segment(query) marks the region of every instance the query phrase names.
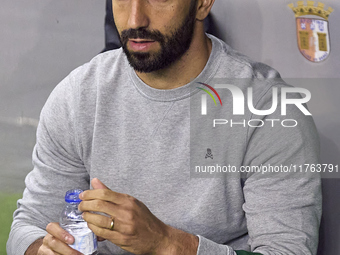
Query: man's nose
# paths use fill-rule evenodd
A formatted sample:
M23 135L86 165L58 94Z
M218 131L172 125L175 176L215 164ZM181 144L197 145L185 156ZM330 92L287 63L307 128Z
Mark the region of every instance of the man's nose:
M148 27L149 23L149 18L147 14L147 1L141 0L131 0L130 15L128 20L128 24L129 28L136 29L143 27Z

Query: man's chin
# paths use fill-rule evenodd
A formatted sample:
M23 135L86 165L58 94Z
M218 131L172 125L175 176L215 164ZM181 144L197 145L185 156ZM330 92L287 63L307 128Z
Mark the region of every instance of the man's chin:
M127 50L126 55L131 66L135 71L143 73L150 73L158 70L161 69L159 65L159 59L157 62L157 57L155 54L151 54L148 52L136 52Z
M147 58L142 60L142 59L138 58L140 59L130 59L129 62L131 66L136 72L145 73L151 73L159 70L163 68L160 66L155 62L154 62L147 60Z

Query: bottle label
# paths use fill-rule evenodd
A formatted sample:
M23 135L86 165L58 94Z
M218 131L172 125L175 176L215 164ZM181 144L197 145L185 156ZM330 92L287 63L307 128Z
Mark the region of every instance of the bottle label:
M75 234L73 233L75 240L74 244L70 245L72 248L84 254L85 255L90 255L94 253L97 249L97 241L96 237L92 231L91 232L80 234Z

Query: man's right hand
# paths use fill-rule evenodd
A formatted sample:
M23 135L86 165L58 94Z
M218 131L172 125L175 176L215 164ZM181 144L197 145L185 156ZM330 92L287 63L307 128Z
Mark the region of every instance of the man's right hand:
M71 248L68 244L73 244L74 240L73 236L66 231L60 227L59 223L54 222L47 225L46 230L49 233L42 239L37 240L33 243L29 247L25 253L25 255L50 255L54 254L75 255L80 255L83 254Z

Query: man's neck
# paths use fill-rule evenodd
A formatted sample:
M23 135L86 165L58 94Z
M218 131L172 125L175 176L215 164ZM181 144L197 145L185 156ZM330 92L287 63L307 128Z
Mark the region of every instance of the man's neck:
M193 40L190 47L186 53L176 62L169 67L161 70L150 73L144 73L136 72L140 79L144 81L148 85L154 88L161 89L173 89L184 85L188 83L195 78L201 73L205 66L209 58L212 48L212 41L202 32L200 37L194 36Z

